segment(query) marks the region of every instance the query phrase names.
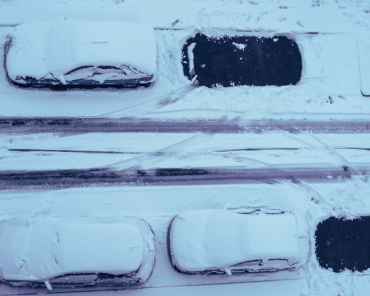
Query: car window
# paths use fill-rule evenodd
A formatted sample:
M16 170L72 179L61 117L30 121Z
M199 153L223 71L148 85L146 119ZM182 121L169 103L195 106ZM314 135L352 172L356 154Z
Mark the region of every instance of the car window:
M246 268L252 266L260 266L262 264L262 260L251 260L253 261L248 261L236 264L231 266L232 269L241 269Z
M96 68L101 69L109 69L120 70L120 68L112 66L100 66Z
M51 284L63 284L82 283L89 283L94 282L97 278L98 277L97 274L67 274L65 275L56 277L51 280L50 281Z
M69 72L64 75L77 74L78 74L90 72L95 68L92 66L82 66L70 71L71 72Z
M226 87L242 85L257 86L264 86L273 85L277 86L290 85L295 85L300 81L302 70L302 57L298 46L295 41L284 36L275 36L270 38L264 37L244 36L216 38L211 38L198 33L195 37L188 39L183 48L183 58L182 60L184 75L191 79L196 79L200 85L210 87L218 84Z
M94 72L96 74L115 73L113 72L119 73L123 73L121 68L110 66L100 66L96 68Z
M266 262L265 266L269 268L288 268L290 265L288 261L289 260L283 259L271 259Z

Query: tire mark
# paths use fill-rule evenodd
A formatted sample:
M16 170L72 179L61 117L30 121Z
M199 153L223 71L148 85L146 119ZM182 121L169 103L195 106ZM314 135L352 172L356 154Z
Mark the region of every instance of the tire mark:
M328 165L320 167L282 168L277 168L271 167L243 169L237 168L191 168L187 169L179 168L162 168L146 170L142 170L133 168L124 170L114 170L110 168L80 169L56 170L24 171L0 171L0 190L28 188L40 187L44 189L48 188L55 189L74 187L97 186L144 186L149 185L153 186L174 185L241 184L252 184L270 182L270 180L279 181L288 180L315 195L315 193L302 182L326 183L337 182L342 182L354 176L368 176L370 173L370 165L364 165L350 171L346 170L342 167L335 167Z
M30 149L12 148L7 151L20 152L45 152L68 153L82 153L95 154L93 153L100 154L137 154L135 155L142 154L147 155L158 156L158 152L136 152L132 151L128 152L122 151L106 151L84 150L71 150L49 149ZM273 151L277 150L288 151L295 151L303 149L301 148L242 148L240 149L227 149L210 151L210 152L221 153L229 152L258 151ZM370 148L345 147L335 147L331 149L346 150L359 150L370 151Z
M195 88L195 86L191 84L192 85L187 85L179 89L175 90L163 95L140 104L130 107L107 113L99 115L97 117L111 117L109 116L118 117L122 117L133 116L145 113L149 113L154 112L166 106L174 103L181 99L189 92Z
M210 133L224 133L229 134L245 132L252 133L258 133L274 131L287 131L291 133L298 133L302 132L315 133L331 133L335 134L350 133L370 133L370 120L336 121L322 121L288 120L265 119L257 120L244 120L240 119L232 120L219 119L201 120L179 120L140 118L131 117L119 118L88 118L78 117L74 118L68 117L45 118L41 117L36 118L6 117L0 118L0 133L28 134L37 133L92 133L103 132L107 133L128 132L167 133L193 133L197 132Z

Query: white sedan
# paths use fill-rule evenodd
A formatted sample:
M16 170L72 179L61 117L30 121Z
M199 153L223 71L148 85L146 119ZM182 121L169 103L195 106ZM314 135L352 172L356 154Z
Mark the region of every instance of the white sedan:
M51 218L36 218L25 220L16 220L4 221L0 223L0 280L14 286L34 286L45 284L50 291L52 286L67 287L90 285L107 285L114 286L138 284L145 282L151 274L154 263L155 252L153 234L148 223L141 219L130 217L108 219L79 218L73 219Z
M268 272L282 270L294 270L305 264L308 256L308 249L309 241L305 226L305 220L299 215L288 212L268 212L256 211L252 213L246 213L224 210L197 210L183 213L175 217L170 227L169 234L169 249L173 266L181 272L192 273L225 273L231 276L233 272Z
M40 22L18 25L6 46L6 68L9 79L15 84L21 86L45 87L72 86L116 86L133 87L142 85L147 87L155 80L156 72L156 43L154 35L154 30L149 24L112 21L91 22L73 21L61 21L57 22Z

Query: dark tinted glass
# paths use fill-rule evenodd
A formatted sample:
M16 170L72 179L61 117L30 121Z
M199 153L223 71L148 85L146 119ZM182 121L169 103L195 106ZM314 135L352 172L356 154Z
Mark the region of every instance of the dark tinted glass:
M330 218L320 223L317 228L316 233L316 253L320 266L327 269L331 268L335 272L340 272L346 269L354 271L364 271L370 267L370 217L362 217L358 219L350 220L338 219L334 217L330 217Z
M284 36L276 36L271 38L245 37L226 37L218 39L207 37L198 33L195 37L188 39L183 48L183 67L184 73L190 80L197 74L197 79L200 85L211 87L216 84L226 87L230 86L245 85L263 86L272 85L278 86L289 85L294 85L298 83L301 77L302 67L302 58L298 46L296 42ZM188 55L188 48L193 49L194 63L194 70L190 69L191 60Z

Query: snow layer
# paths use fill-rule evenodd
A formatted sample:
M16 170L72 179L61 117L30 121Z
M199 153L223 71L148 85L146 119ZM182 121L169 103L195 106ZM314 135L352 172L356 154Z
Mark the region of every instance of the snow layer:
M1 116L152 116L158 118L215 118L244 116L248 118L282 118L291 117L312 119L318 113L329 120L335 115L337 119L348 119L344 113L366 116L370 111L370 100L359 92L368 89L368 37L363 38L370 30L370 12L369 1L338 0L334 1L312 0L300 1L290 0L252 1L190 0L184 1L162 0L97 0L21 0L17 1L0 1L1 25L7 24L11 27L0 26L0 47L5 43L7 35L15 32L15 24L59 20L63 14L69 20L102 21L145 21L158 28L167 28L172 30L156 30L159 72L156 85L144 91L105 90L57 92L17 89L8 83L4 71L0 71ZM353 218L370 213L370 189L368 176L350 178L342 183L300 184L285 182L279 184L141 187L83 188L50 191L0 192L0 216L2 220L49 215L73 216L102 216L111 217L130 214L141 215L154 227L158 256L153 275L143 288L124 291L125 295L135 296L152 295L241 295L247 292L253 295L332 296L342 295L369 296L369 271L352 273L348 271L338 274L320 268L315 256L314 233L316 224L330 216ZM308 263L297 272L244 275L239 277L187 275L180 274L171 268L166 249L166 230L173 217L183 212L198 209L220 209L262 206L304 211L310 234L310 250ZM288 35L295 39L303 52L304 70L301 84L293 87L269 88L239 87L210 89L193 87L183 75L181 65L181 49L186 39L199 31L209 35L240 34L240 30L257 35L270 36L274 33ZM303 158L314 163L320 153L327 154L333 162L354 161L354 150L333 150L331 146L355 146L352 138L344 134L342 139L325 135L314 135L328 146L302 144L300 152L251 152L243 155L266 163L299 163ZM39 136L6 135L7 142L40 148L45 144L52 149L62 148L88 150L98 148L147 152L162 148L163 138L132 147L121 144L127 138L115 133L116 140L108 141L102 136L83 145L71 136L54 140L51 133L37 143ZM55 153L36 153L33 157L19 159L15 167L20 169L71 168L81 166L81 154L69 154L67 158ZM282 142L297 147L287 139L278 139L269 134L262 134L266 141L262 143L255 138L235 140L232 135L221 140L237 148L282 146ZM0 284L1 295L43 293L32 289L20 289ZM0 166L11 170L19 153L9 152L3 147L1 156L5 161ZM86 166L96 166L124 160L119 159L96 162L95 154L83 155ZM164 151L183 153L199 149L194 140L190 146L175 145ZM204 154L212 148L228 149L213 142L217 136L210 142L202 141ZM116 295L117 291L98 291L90 295ZM361 147L368 147L369 135L359 135L363 140ZM370 157L364 149L360 161L365 162ZM74 295L88 295L75 293L81 289L68 290ZM199 157L196 164L202 166L204 159ZM133 163L140 164L143 159L137 158ZM2 147L9 146L3 142Z
M151 225L155 234L156 254L156 262L152 276L140 289L121 292L130 295L155 295L165 287L174 287L171 292L182 293L186 291L194 291L195 295L203 295L213 290L217 296L221 295L216 287L225 291L223 284L227 284L226 291L233 292L238 291L239 283L247 290L258 287L268 295L286 295L285 289L290 291L287 295L321 295L325 296L352 295L366 296L368 292L369 271L351 274L349 271L342 274L336 274L320 268L315 255L315 228L318 223L330 216L345 216L350 219L370 212L370 187L366 177L360 178L355 177L342 183L323 183L319 184L282 182L277 184L252 184L197 186L158 186L94 188L75 188L60 190L26 191L22 192L16 191L9 192L0 191L1 220L10 220L17 217L54 216L116 217L129 215L140 216ZM308 226L310 241L310 250L308 263L297 271L283 271L276 273L257 273L241 274L237 276L217 275L208 276L183 274L174 270L169 263L167 248L167 230L170 222L177 215L187 211L211 209L237 209L246 210L255 208L268 208L283 209L293 212L302 211ZM37 291L29 289L20 289L0 284L3 294L21 294ZM56 291L75 292L82 289L65 290L53 288ZM119 293L114 291L105 291L104 296ZM98 288L84 288L83 291L96 290ZM103 295L101 291L91 295ZM251 282L262 282L258 285Z
M116 67L129 66L149 75L156 74L156 44L153 29L150 25L143 23L105 22L78 22L60 21L58 22L44 22L25 24L16 27L12 40L12 44L7 56L6 65L9 77L15 81L17 76L22 77L30 76L39 79L49 74L58 79L64 79L63 75L79 67L86 66L112 66Z
M360 35L359 39L360 59L361 82L361 90L363 95L370 96L370 42L370 35L369 33L365 34Z
M292 213L278 214L241 214L219 210L202 210L183 213L176 217L171 228L171 254L175 265L181 270L191 272L202 271L215 268L221 270L227 270L230 266L248 261L261 260L265 265L248 267L245 269L270 269L268 260L273 259L288 260L290 264L297 263L294 267L298 268L307 260L308 248L308 241L306 232L299 233L296 217Z
M3 95L0 116L94 116L119 118L130 116L140 116L162 118L220 118L224 116L231 118L239 116L258 118L284 117L288 114L295 114L297 118L304 119L310 113L333 114L353 113L353 116L370 113L370 100L361 94L361 86L358 57L359 57L356 34L326 34L288 33L289 37L295 39L300 48L304 62L301 82L297 86L274 87L250 87L246 86L209 89L205 87L196 87L184 76L181 64L181 49L187 38L194 36L196 32L193 27L188 27L183 30L156 30L155 35L158 47L158 73L155 85L147 90L70 90L66 92L55 92L15 88L6 79L5 73L0 71L0 91ZM231 36L247 34L233 29L225 30L214 28L213 33L223 33ZM2 43L5 43L7 34L11 35L15 28L0 28ZM261 32L262 36L271 36L266 33Z
M370 145L370 138L362 134L316 134L306 133L294 134L283 132L226 134L148 133L91 133L76 135L41 134L25 135L4 134L0 136L0 166L2 170L23 170L68 169L110 167L117 169L148 169L176 167L204 167L237 166L245 168L267 168L276 165L307 167L311 165L326 166L330 165L339 166L347 165L351 166L357 163L369 163L370 153L367 149ZM35 149L29 152L13 151L18 149Z
M107 273L116 275L130 273L138 270L141 265L145 251L144 242L139 229L134 225L126 223L79 223L67 222L51 218L35 218L22 222L2 222L1 245L1 250L0 254L2 266L1 268L3 277L8 280L20 280L45 281L64 274L79 273Z

